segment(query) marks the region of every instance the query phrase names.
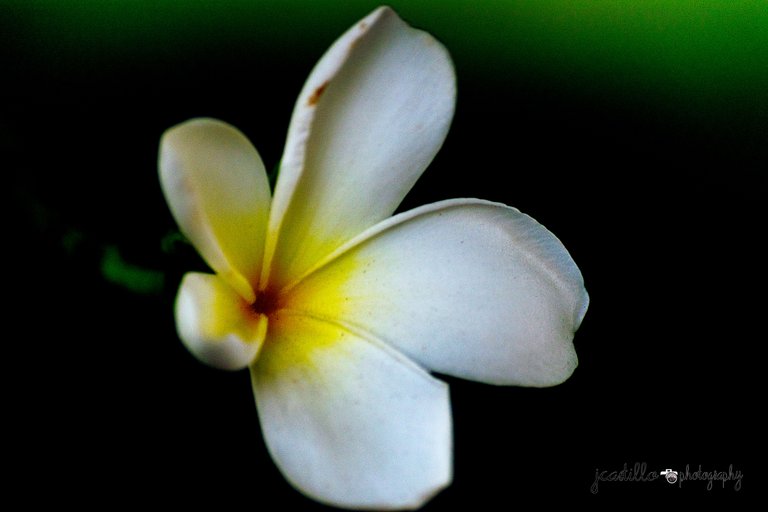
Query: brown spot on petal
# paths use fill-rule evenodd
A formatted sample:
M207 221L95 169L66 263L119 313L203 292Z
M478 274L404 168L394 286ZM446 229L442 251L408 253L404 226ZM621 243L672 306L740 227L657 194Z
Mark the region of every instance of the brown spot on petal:
M315 106L318 102L320 98L325 91L330 81L325 81L325 82L315 89L315 90L310 96L307 102L308 106Z

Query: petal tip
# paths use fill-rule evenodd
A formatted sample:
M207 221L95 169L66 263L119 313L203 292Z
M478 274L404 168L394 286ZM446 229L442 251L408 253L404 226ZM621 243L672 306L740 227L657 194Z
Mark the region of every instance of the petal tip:
M583 286L582 290L583 296L580 305L580 307L576 309L576 315L574 323L574 332L580 328L582 322L585 317L590 305L590 296L586 289Z
M180 286L175 305L176 326L179 337L186 348L201 362L217 369L236 371L248 367L259 354L267 330L266 319L262 314L254 328L248 329L248 336L236 325L240 322L238 307L242 299L217 276L192 272L185 275Z

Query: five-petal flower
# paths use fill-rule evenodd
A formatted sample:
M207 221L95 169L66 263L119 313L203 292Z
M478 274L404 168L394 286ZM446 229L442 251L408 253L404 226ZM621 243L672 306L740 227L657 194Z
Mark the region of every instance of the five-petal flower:
M286 478L309 496L326 503L355 508L410 508L419 506L451 481L452 435L448 386L427 373L431 371L496 384L550 386L566 380L578 363L572 341L589 301L579 269L557 238L531 218L508 206L475 199L447 200L390 217L444 141L455 107L455 78L452 63L444 47L426 33L409 27L388 8L379 8L344 34L319 61L298 97L273 198L259 154L240 132L219 120L195 119L170 129L162 138L159 164L162 187L176 221L216 274L189 273L183 278L175 307L179 336L195 357L221 369L249 369L267 447Z

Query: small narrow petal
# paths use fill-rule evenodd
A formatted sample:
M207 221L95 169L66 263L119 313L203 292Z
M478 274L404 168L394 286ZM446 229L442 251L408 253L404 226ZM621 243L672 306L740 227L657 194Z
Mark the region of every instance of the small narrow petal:
M536 221L508 206L477 200L453 200L426 206L394 217L369 230L336 253L289 292L288 306L322 318L333 318L381 338L430 370L482 382L531 386L549 386L567 380L578 363L572 340L589 303L580 271L558 239Z
M228 370L236 370L246 368L257 355L263 343L267 328L267 317L251 311L249 304L221 279L216 275L196 273L187 273L183 278L178 294L175 308L177 329L180 338L189 351L201 361L213 367Z
M258 153L245 136L229 125L212 119L196 119L181 124L167 131L161 141L159 166L162 188L179 227L210 266L242 296L250 302L255 298L254 289L260 275L270 199L270 190L264 166Z
M290 126L270 220L267 259L273 262L269 284L280 287L360 232L391 215L432 159L444 141L453 115L455 102L455 74L449 55L443 46L427 33L409 27L390 9L385 7L377 10L349 30L332 46L315 67L298 99Z
M266 443L277 465L292 484L312 498L335 506L384 510L417 508L450 482L452 438L449 395L446 385L430 376L407 359L379 341L331 323L281 310L271 321L271 335L251 372L255 396Z

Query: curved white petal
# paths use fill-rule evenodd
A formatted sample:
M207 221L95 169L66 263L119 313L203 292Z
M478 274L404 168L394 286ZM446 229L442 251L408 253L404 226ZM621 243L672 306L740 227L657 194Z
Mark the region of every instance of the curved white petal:
M177 330L180 338L189 351L201 361L213 367L229 370L237 370L247 367L257 355L263 343L267 328L267 317L253 312L248 303L216 275L196 273L187 273L183 279L177 297L175 308Z
M162 136L159 163L162 188L171 210L182 232L190 239L207 263L245 298L254 301L254 290L260 274L270 199L270 190L264 166L258 153L244 135L230 125L211 119L194 119L171 128Z
M390 9L385 7L377 10L345 33L325 54L310 75L295 107L282 160L270 222L267 259L274 253L270 284L280 287L343 243L391 214L433 158L445 139L454 110L455 98L455 76L452 63L446 49L427 33L409 27Z
M377 341L336 325L306 316L280 311L270 319L270 335L259 358L251 368L253 386L265 440L274 460L288 480L307 495L322 502L342 507L384 509L417 508L450 482L451 474L452 436L449 395L445 384L433 378L397 352Z
M586 311L588 299L580 271L558 239L537 222L513 208L479 200L453 200L426 206L394 217L369 230L343 248L290 291L287 306L320 317L334 319L376 335L431 370L487 383L538 386L556 385L568 378L578 363L572 339Z

